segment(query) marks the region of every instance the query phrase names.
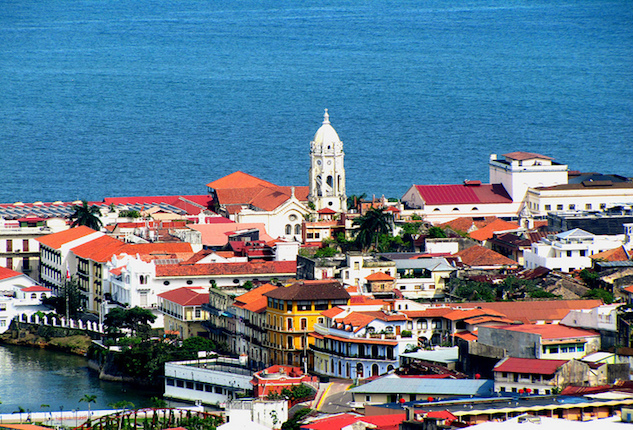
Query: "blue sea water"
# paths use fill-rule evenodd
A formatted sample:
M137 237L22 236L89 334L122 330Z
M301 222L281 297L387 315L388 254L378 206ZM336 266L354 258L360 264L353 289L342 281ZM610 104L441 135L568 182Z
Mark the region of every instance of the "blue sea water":
M0 202L85 199L98 200L108 196L204 193L206 183L239 169L282 185L308 185L309 142L320 124L325 107L346 148L347 193L400 197L411 184L457 183L467 178L488 181L488 154L522 150L549 155L577 170L633 175L633 2L626 0L524 0L276 1L260 0L206 1L0 0Z

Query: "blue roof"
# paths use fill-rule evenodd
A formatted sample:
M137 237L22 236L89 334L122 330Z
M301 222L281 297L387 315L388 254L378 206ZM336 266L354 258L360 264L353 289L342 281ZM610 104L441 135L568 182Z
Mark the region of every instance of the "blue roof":
M389 375L354 388L348 391L355 393L378 394L399 394L436 395L477 396L490 396L493 394L494 384L494 380L470 379L436 379L409 377L400 377L396 375Z

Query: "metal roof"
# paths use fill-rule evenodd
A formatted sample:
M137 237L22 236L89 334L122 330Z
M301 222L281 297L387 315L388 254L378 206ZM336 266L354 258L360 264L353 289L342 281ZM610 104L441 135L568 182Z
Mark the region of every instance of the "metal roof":
M355 393L380 394L405 394L428 395L450 395L473 396L488 396L492 395L494 386L494 381L490 380L477 379L435 379L408 377L399 377L395 375L389 375L354 388L348 391Z
M400 354L401 357L404 357L439 363L450 363L458 361L459 349L456 345L455 347L445 348L439 348L435 350L430 351L424 350L420 350L415 352L405 353Z

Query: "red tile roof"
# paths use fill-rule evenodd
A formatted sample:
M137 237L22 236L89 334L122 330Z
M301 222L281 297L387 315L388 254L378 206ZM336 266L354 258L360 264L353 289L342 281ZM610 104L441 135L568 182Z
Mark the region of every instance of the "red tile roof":
M352 312L347 315L341 318L335 318L334 321L336 324L341 323L345 326L351 325L355 332L366 326L377 318L366 313L360 312Z
M346 311L340 307L336 306L329 309L320 313L327 318L333 319L333 318L342 313Z
M457 185L417 185L415 186L426 205L472 204L505 203L512 203L512 201L502 184L488 184L475 186L459 184Z
M477 335L474 334L468 331L462 331L454 334L453 336L468 341L474 341L478 339Z
M365 277L366 280L371 281L391 281L395 279L391 276L383 272L379 272L371 274L369 276Z
M214 189L217 191L218 189L233 188L264 187L276 186L275 184L258 178L252 175L239 171L235 172L207 184L207 187Z
M247 230L259 230L259 240L268 241L274 239L266 233L265 224L263 223L218 223L216 224L203 224L189 225L188 227L201 233L203 245L215 247L220 247L226 245L229 240L228 234L238 231Z
M496 365L492 370L496 372L506 372L532 374L549 375L553 375L557 370L561 366L570 360L556 360L534 359L522 358L508 357Z
M88 242L73 248L72 251L78 257L104 263L110 260L112 256L119 253L126 245L125 243L109 236L104 235Z
M350 298L349 305L353 306L368 305L384 305L387 303L383 300L379 299L374 299L373 297L362 295L357 295ZM347 292L347 287L346 290Z
M48 292L53 291L49 288L43 287L44 286L35 285L33 286L26 287L21 289L21 291L26 292Z
M444 223L438 225L442 228L449 227L455 231L468 232L474 227L476 229L482 228L498 219L497 217L487 217L483 220L479 219L475 220L474 218L470 217L460 217Z
M616 248L592 255L589 257L595 260L614 261L627 261L631 259L631 256L624 247L625 246L621 246Z
M11 278L23 275L23 273L15 271L14 270L3 267L0 266L0 280L8 279Z
M209 302L209 296L208 289L197 287L183 287L177 289L171 290L164 293L158 294L158 297L182 306L198 306Z
M491 223L477 230L470 233L470 237L475 240L482 241L487 240L492 238L495 232L513 230L517 230L521 228L518 223L509 222L499 219L497 219Z
M84 226L80 226L44 236L36 239L40 243L49 247L53 249L58 249L63 245L83 237L91 234L96 233L96 231Z
M520 152L513 152L501 155L509 159L520 161L527 160L535 158L550 160L552 160L552 158L550 157L535 153L523 152L518 151Z
M296 273L296 261L279 261L261 262L216 263L196 264L192 265L176 264L156 265L156 277L163 277L186 276L190 277L215 275L216 276L228 275L271 274L288 276Z
M267 283L248 292L242 295L237 297L233 305L237 307L257 313L265 311L267 304L267 298L264 294L277 288L277 286Z
M318 211L317 212L317 213L322 214L335 214L337 213L333 210L329 208L324 208Z
M602 300L590 299L585 300L538 300L507 302L485 302L447 303L447 306L461 307L462 309L466 309L479 307L494 310L506 316L513 321L520 321L526 323L541 321L551 321L560 320L566 316L570 310L587 309L591 309L603 304Z
M498 267L505 266L512 266L510 267L518 266L517 262L506 257L490 249L477 245L463 250L455 254L455 255L460 257L463 263L472 267L490 267L494 266Z

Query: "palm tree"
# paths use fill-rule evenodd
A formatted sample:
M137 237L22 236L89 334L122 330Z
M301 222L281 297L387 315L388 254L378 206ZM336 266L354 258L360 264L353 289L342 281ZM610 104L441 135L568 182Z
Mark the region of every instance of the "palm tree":
M100 218L101 214L100 209L96 205L88 206L87 201L83 200L81 205L74 205L71 207L74 212L68 217L72 220L71 228L82 225L98 231L102 228L103 224Z
M350 195L347 199L347 206L348 210L353 209L351 210L356 210L359 214L360 212L360 207L361 203L366 196L368 196L364 193L360 195Z
M21 424L22 422L22 414L27 411L22 407L20 406L17 407L19 408L11 413L19 413L19 418Z
M88 421L90 421L91 413L90 403L96 403L96 399L97 397L96 395L92 395L84 394L84 396L78 401L81 402L86 402L88 405L88 410L89 412L88 417Z
M378 240L381 235L391 233L393 229L393 218L392 214L388 212L384 212L382 208L371 208L362 216L354 220L354 225L358 225L358 230L356 236L356 240L363 251L367 250L373 245L375 250L378 247Z

